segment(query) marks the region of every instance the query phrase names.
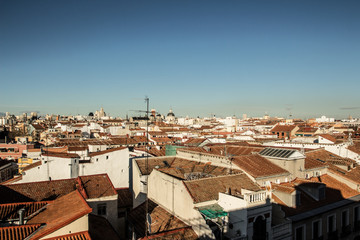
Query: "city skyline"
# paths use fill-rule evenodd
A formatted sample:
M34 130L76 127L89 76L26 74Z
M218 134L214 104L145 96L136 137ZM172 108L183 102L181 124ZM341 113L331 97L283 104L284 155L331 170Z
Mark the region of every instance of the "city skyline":
M150 106L165 115L171 107L177 116L234 116L241 117L244 113L250 116L263 116L266 112L272 116L286 117L290 115L301 118L326 116L340 118L359 117L360 101L357 90L360 86L359 76L360 70L360 35L358 27L360 2L354 1L304 1L298 2L276 1L205 2L185 1L178 2L158 1L106 1L50 1L0 1L0 77L2 85L0 111L18 113L26 111L38 111L42 114L87 114L103 107L112 116L134 115L129 110L144 108L143 97L150 96Z

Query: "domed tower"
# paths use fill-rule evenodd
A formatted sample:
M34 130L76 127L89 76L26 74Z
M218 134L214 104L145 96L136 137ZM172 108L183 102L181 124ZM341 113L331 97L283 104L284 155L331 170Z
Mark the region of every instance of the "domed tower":
M167 113L166 121L169 123L175 123L175 115L172 110L173 109L170 109L168 115Z

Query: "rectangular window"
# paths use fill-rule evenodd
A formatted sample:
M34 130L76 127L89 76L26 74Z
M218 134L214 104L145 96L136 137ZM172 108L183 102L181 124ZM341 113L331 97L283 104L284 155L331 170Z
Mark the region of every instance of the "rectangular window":
M303 226L301 227L296 228L295 233L295 240L303 240L305 236L304 231L305 233L304 228Z
M360 221L360 214L359 213L360 207L355 207L354 210L354 220L355 222Z
M314 221L312 224L312 235L313 239L317 238L321 236L321 224L320 220L316 220L318 221Z
M107 211L106 207L106 203L104 204L98 204L97 207L97 214L100 215L106 215L106 209Z
M342 212L341 217L342 215L341 220L341 225L342 227L346 227L348 224L349 219L348 218L348 211L346 210Z
M331 233L335 231L336 230L336 226L335 215L332 215L328 217L328 233Z

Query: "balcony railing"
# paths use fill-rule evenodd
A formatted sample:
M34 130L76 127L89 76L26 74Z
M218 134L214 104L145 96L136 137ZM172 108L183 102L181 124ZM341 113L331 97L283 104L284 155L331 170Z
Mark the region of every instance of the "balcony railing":
M266 193L264 192L260 192L256 193L249 193L245 194L245 200L249 203L253 203L265 201L266 197Z

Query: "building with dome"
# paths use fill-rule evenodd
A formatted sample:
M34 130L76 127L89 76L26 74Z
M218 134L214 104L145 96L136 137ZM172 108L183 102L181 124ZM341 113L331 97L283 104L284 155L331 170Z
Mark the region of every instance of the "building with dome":
M171 123L174 124L175 122L175 115L172 110L173 109L170 109L168 115L167 113L166 119L165 119L167 123Z

